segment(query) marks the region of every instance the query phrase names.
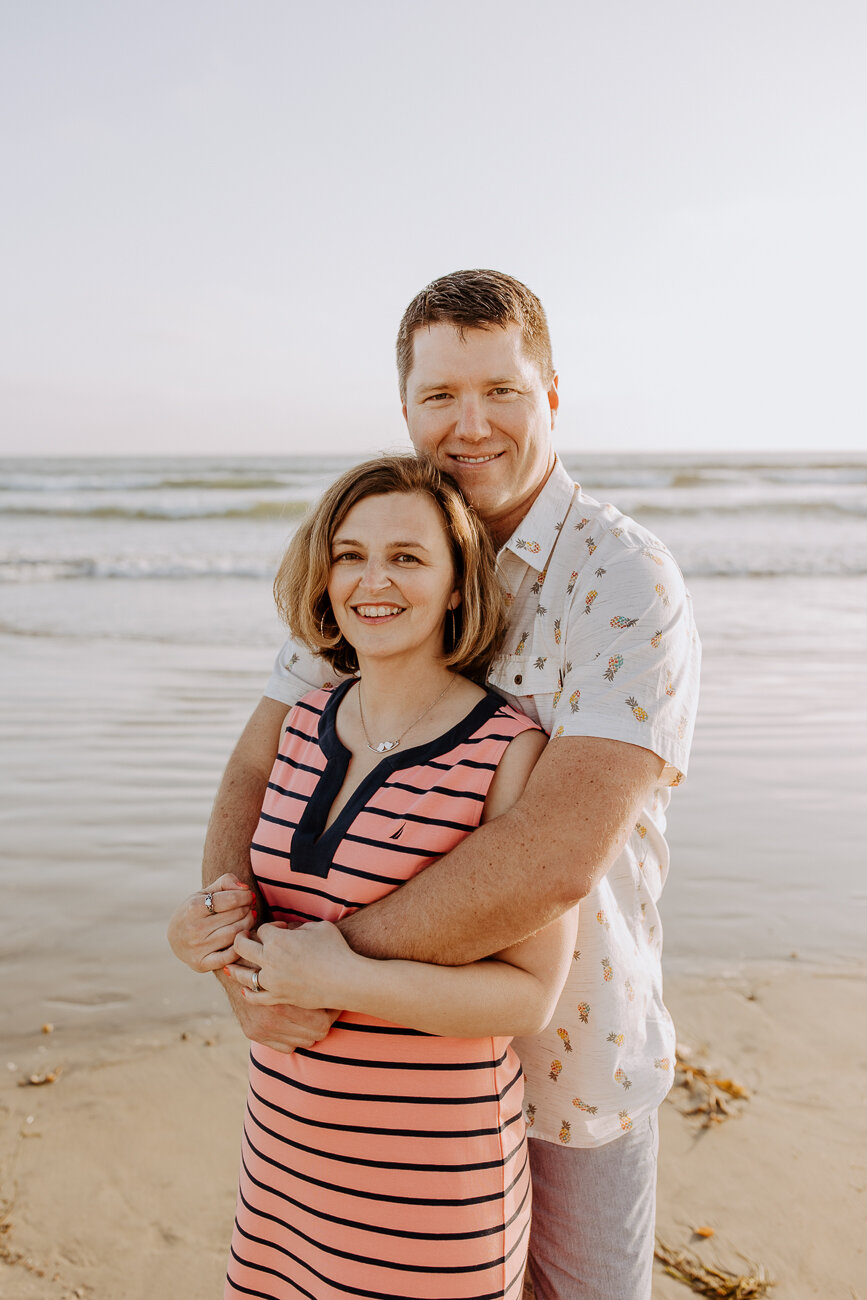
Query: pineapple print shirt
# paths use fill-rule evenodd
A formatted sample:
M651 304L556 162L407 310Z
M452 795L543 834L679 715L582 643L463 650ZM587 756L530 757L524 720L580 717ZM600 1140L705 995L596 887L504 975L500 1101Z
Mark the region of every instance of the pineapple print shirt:
M516 1043L526 1073L525 1110L530 1135L580 1148L602 1145L624 1133L661 1102L674 1080L675 1031L662 999L660 897L670 862L664 835L671 791L686 773L697 704L700 651L689 595L677 564L660 540L611 505L597 503L574 484L558 461L539 498L498 555L498 570L508 595L509 625L504 653L494 664L488 682L546 729L553 742L572 735L616 739L652 750L665 761L665 769L622 852L601 882L581 903L575 959L550 1027L539 1036ZM326 663L290 641L279 654L265 694L289 705L334 675Z

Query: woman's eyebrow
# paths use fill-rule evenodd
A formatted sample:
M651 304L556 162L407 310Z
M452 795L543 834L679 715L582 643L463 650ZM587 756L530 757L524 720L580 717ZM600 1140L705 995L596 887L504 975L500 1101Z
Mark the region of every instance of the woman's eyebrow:
M424 544L417 540L395 540L386 543L386 549L414 549L428 552L429 549ZM348 546L363 547L363 543L356 539L340 537L336 537L331 544L334 546Z

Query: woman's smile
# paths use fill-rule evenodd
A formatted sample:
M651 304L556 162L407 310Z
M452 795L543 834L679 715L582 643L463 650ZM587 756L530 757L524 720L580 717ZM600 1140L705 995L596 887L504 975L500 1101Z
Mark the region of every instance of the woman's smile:
M366 622L380 622L389 621L404 612L404 607L397 605L385 605L365 604L352 607L356 615Z

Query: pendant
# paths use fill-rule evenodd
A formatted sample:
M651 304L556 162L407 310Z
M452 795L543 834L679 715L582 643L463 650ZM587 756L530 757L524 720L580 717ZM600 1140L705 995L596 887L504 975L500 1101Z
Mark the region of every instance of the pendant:
M376 752L383 753L390 751L397 747L399 744L399 740L384 740L376 746Z

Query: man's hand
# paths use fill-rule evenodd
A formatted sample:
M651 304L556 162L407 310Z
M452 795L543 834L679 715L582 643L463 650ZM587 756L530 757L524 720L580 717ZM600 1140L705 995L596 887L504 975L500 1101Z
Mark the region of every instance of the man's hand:
M290 1053L299 1047L308 1048L325 1038L339 1012L327 1010L306 1010L285 1004L278 1006L261 1006L249 1005L240 986L221 972L218 977L225 988L234 1012L246 1037L252 1041L282 1053Z
M175 955L198 973L217 971L238 958L232 944L236 936L250 931L257 923L256 902L254 892L234 875L225 874L208 886L188 897L172 915L168 928L168 940ZM209 911L206 900L211 896L213 912Z

